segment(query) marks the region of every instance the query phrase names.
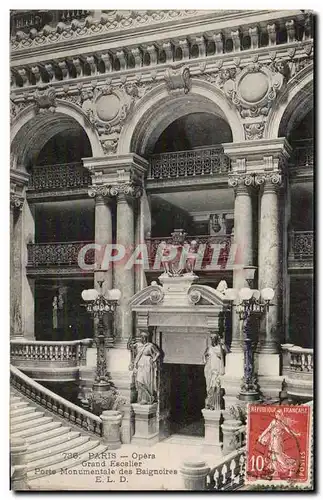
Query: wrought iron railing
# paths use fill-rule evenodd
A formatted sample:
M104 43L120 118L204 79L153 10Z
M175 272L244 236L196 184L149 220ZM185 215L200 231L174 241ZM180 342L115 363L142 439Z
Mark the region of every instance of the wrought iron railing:
M200 265L202 269L208 266L210 266L211 262L223 269L226 268L230 253L232 241L232 236L230 235L213 236L207 235L198 235L194 236L187 236L186 241L190 244L192 240L196 240L199 251L203 250L203 257ZM154 269L158 261L157 257L158 249L163 241L164 242L171 246L173 243L173 237L155 237L153 238L146 238L146 242L149 262L149 267ZM214 262L214 257L213 252L215 251L215 247L218 247L218 255L217 262ZM205 248L201 247L205 244Z
M78 266L78 257L81 250L88 244L93 243L93 241L79 242L42 243L34 244L27 244L28 260L27 267L48 266ZM94 249L89 249L86 253L84 257L85 264L94 264L95 258L95 253Z
M211 146L192 150L171 152L154 155L150 157L148 179L168 179L185 178L208 175L217 175L227 173L230 169L230 161L228 156L223 153L223 148L218 146Z
M101 418L87 411L54 393L23 373L17 368L11 365L10 368L10 377L12 386L14 387L28 398L64 419L68 421L68 422L81 428L88 432L101 436L103 431Z
M304 140L295 142L295 145L290 161L291 166L295 168L308 167L314 167L314 148L313 139Z
M88 10L61 10L63 11L58 11L59 13L59 20L62 22L70 22L75 19L80 20L84 20L89 14L90 16L90 11Z
M292 231L290 234L290 245L289 260L312 260L314 256L314 231Z
M46 367L54 365L56 367L71 367L84 366L86 363L86 351L91 339L84 339L72 341L53 341L11 340L10 345L10 356L12 364L21 368L39 365L39 366L46 365Z
M63 164L39 166L33 166L32 169L29 182L28 189L34 191L52 191L77 188L85 188L91 185L91 177L89 171L80 163L66 163L68 164Z

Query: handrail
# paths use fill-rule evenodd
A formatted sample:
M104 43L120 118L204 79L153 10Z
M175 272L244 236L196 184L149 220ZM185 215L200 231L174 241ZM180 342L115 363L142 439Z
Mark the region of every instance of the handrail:
M101 418L87 411L56 394L27 376L17 368L10 364L10 372L12 385L29 398L44 407L57 414L71 423L89 432L102 436L102 422Z
M67 241L49 242L31 243L27 244L27 246L50 245L54 245L52 246L58 245L62 245L67 244L65 245L72 244L84 244L93 243L94 245L94 240L81 240L77 241Z
M37 340L21 339L23 340L10 339L10 344L14 344L19 345L19 344L28 345L39 345L43 344L48 345L71 345L84 344L84 345L88 344L94 340L91 338L85 338L87 339L83 339L71 341L47 341Z

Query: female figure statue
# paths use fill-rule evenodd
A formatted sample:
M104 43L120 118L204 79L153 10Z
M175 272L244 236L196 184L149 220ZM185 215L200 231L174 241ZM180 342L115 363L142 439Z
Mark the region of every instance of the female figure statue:
M206 384L207 396L205 402L205 407L212 410L216 409L220 409L221 391L221 377L224 373L224 351L217 333L210 336L211 344L206 350L203 357L203 360L205 364L204 373Z
M148 341L148 333L142 331L141 336L141 342L136 344L136 355L133 364L133 372L135 376L136 386L138 395L137 399L137 403L143 405L155 403L157 387L156 385L157 365L157 361L160 356L160 351L156 345Z

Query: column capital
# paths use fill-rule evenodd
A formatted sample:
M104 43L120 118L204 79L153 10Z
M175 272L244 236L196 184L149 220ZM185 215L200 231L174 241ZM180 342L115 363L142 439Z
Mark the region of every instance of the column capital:
M103 198L109 196L110 196L110 186L108 185L92 185L88 190L88 195L92 198L96 198L96 201L100 199L101 198L103 202Z
M229 186L233 188L235 192L235 194L245 194L250 193L251 188L254 186L254 174L245 173L241 174L235 173L237 174L229 174L228 181Z
M110 187L110 196L115 196L119 199L131 198L135 199L141 197L142 195L143 190L141 184L140 184L133 182L124 182L126 183L121 183L111 186Z
M10 169L10 208L16 210L22 210L25 199L25 193L29 178L29 174L15 169Z
M264 192L277 192L282 187L283 183L283 175L281 170L276 170L276 171L260 173L255 175L255 185L263 188Z

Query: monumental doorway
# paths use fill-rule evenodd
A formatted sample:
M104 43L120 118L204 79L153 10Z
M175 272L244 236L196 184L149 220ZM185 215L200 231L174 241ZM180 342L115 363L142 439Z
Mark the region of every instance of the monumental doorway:
M170 433L198 436L204 436L204 423L202 411L205 405L205 399L206 395L204 373L203 366L199 365L183 364L170 364L167 369L170 380L169 410Z

